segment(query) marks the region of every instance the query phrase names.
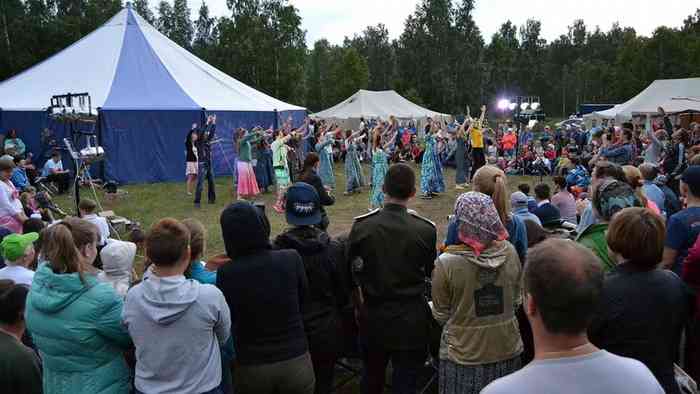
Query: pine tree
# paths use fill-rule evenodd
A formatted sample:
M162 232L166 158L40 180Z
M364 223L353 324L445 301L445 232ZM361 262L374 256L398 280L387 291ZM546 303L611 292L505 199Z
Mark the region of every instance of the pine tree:
M191 48L194 31L190 17L190 10L187 3L187 0L174 0L172 18L172 29L169 38L181 46L188 49Z
M151 25L155 25L156 20L153 12L150 8L148 0L134 0L133 7L136 12L145 20Z

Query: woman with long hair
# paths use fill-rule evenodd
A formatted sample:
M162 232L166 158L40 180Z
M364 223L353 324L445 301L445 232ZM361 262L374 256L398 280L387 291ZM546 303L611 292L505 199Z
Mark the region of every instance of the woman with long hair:
M264 193L268 193L268 188L274 184L274 173L272 159L272 153L268 141L263 137L256 145L256 161L254 169L256 181L260 190Z
M316 144L316 151L320 159L319 175L321 178L325 187L334 190L335 188L335 179L333 167L333 144L335 141L333 137L334 132L327 129L322 132L319 140L320 142Z
M252 199L260 193L255 174L251 163L252 155L252 145L260 141L261 137L260 133L257 129L249 132L241 128L238 133L237 145L238 151L238 155L236 164L237 170L237 190L238 198L242 200Z
M383 188L385 175L388 170L388 157L385 147L381 145L382 141L381 133L382 134L381 125L373 130L373 139L372 144L373 148L372 161L372 188L370 194L370 210L381 208L384 203L384 195Z
M40 264L33 280L26 307L26 324L43 359L44 393L62 394L128 393L130 382L129 370L122 353L131 346L131 340L122 323L122 300L108 283L102 283L97 280L92 264L97 254L98 231L95 225L82 219L68 218L43 231L42 251L45 262Z
M437 143L437 137L440 127L437 122L433 122L425 136L425 151L421 167L421 198L426 199L432 199L435 194L445 192L445 186L442 171L441 161L438 154Z
M198 158L196 144L198 136L198 132L196 128L197 124L193 124L192 129L188 132L185 143L186 153L186 176L187 194L191 196L197 179L198 167Z
M352 133L353 132L347 129L345 143L346 148L345 165L346 186L345 195L349 195L357 192L361 192L361 188L364 187L365 183L364 177L358 154L357 141L362 138L362 130Z
M647 198L642 188L643 186L643 180L641 172L638 168L631 165L626 165L622 167L624 172L627 183L631 186L642 205L656 214L661 216L661 209L662 207L658 207L656 203L651 200Z

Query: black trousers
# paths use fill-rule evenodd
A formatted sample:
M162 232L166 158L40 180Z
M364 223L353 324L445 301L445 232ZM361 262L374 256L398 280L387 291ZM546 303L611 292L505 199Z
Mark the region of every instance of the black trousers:
M68 191L70 183L70 177L69 173L53 173L45 177L48 181L57 184L59 194L62 194Z
M472 179L474 175L478 170L478 169L485 165L485 160L484 149L482 148L472 148Z

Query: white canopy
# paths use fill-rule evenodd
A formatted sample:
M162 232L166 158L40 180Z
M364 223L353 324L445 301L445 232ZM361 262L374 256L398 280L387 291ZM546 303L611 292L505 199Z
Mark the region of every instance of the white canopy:
M205 109L215 111L292 111L305 109L275 99L244 84L206 63L164 36L137 14L128 3L126 7L96 30L57 54L0 84L0 107L4 110L40 110L48 107L50 96L71 93L90 93L93 108L100 107L107 109Z
M330 108L311 115L316 118L359 122L360 118L370 119L372 118L387 119L392 115L399 119L423 121L429 117L436 119L450 118L450 115L436 112L422 107L408 100L392 90L384 91L376 91L360 90L340 103Z
M584 118L614 119L618 122L627 121L631 119L634 114L656 114L659 106L663 107L667 113L673 113L682 112L690 110L698 110L700 103L696 101L698 96L700 96L700 78L690 78L686 79L656 80L644 90L633 98L622 104L617 105L610 109L585 115Z

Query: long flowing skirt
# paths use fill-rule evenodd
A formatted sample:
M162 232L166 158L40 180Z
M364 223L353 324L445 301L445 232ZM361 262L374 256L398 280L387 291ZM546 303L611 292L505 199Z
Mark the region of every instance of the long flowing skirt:
M252 166L250 162L238 160L237 163L237 171L238 175L237 182L237 190L239 198L253 197L261 193L260 192Z
M445 359L440 359L439 376L439 394L479 394L482 389L495 380L512 373L520 369L521 365L520 356L499 362L477 365L461 365Z
M373 157L372 172L372 187L370 195L370 207L373 209L382 207L384 203L384 199L383 186L386 173L388 170L388 165L386 155L382 153L375 153Z
M353 150L352 151L348 150L345 160L346 192L352 192L359 189L365 185L365 181L360 162L358 156L357 152Z
M426 150L421 167L421 192L425 195L435 193L441 193L445 191L445 185L441 165L433 145L432 149Z
M328 153L325 150L320 153L320 162L319 175L322 180L323 185L332 189L335 189L336 184L333 169L333 162L332 153Z
M254 169L255 173L256 180L260 189L266 189L270 186L274 184L274 174L271 153L267 152L259 152L259 153L256 165Z

